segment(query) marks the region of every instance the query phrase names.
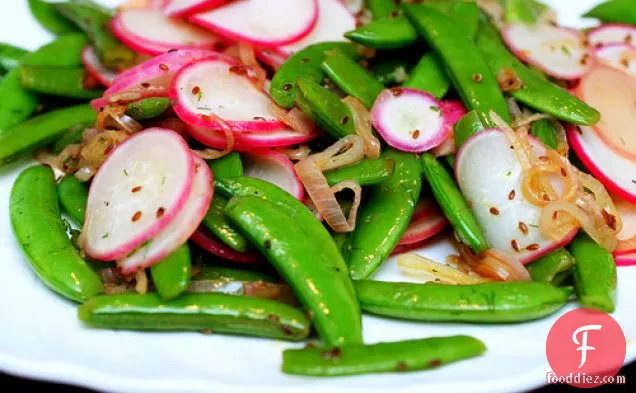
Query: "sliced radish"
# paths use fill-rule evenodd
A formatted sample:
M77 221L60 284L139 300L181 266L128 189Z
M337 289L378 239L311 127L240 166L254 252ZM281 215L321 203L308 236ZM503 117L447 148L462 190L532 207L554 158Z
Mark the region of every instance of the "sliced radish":
M275 49L264 48L256 50L256 55L261 62L270 66L276 70L278 70L286 60L288 56L277 52Z
M608 145L618 153L631 160L636 160L636 132L634 132L634 124L636 124L636 79L626 73L607 66L596 66L581 80L577 90L577 96L601 113L601 120L592 127Z
M415 211L409 224L398 245L409 245L422 242L438 234L447 227L448 221L434 202L430 199L422 198L417 205Z
M372 118L374 127L389 145L399 150L411 152L423 152L431 149L442 143L449 135L452 130L446 126L446 120L445 115L441 108L442 104L431 95L423 91L409 88L394 88L384 90L377 98L371 111Z
M593 53L595 58L598 62L636 75L636 46L623 44L613 44L597 48Z
M207 11L223 5L229 1L227 0L169 0L164 7L165 14L171 17L179 17L186 16L201 12Z
M302 134L287 127L284 127L278 130L259 132L240 132L234 133L234 150L243 151L249 151L272 147L281 147L304 143L313 139L319 135L315 133L309 134ZM192 137L201 143L207 146L219 149L224 149L227 145L227 141L224 133L220 131L216 131L204 128L189 126Z
M504 133L499 130L487 130L474 135L466 141L457 154L456 163L456 176L462 192L468 201L491 247L515 257L523 263L528 263L551 251L568 243L575 234L576 230L560 241L549 240L542 236L538 227L542 210L526 201L521 193L522 173L521 166ZM540 156L544 154L545 148L533 138L532 142L536 154Z
M293 163L283 154L269 150L264 150L243 154L242 156L244 168L244 175L266 181L275 185L286 191L301 201L304 199L304 188L296 173Z
M614 251L614 255L632 254L636 254L636 204L628 202L618 197L614 196L613 197L614 204L622 221L622 229L617 235L619 242L618 246Z
M317 0L243 0L233 2L213 10L190 17L190 21L205 27L230 40L243 41L259 46L272 47L293 43L308 35L316 24L318 17L318 7Z
M224 128L215 118L222 118L233 131L269 131L284 128L284 124L278 120L271 108L273 102L265 92L257 88L252 80L247 74L249 68L234 61L215 57L194 62L181 70L174 78L171 88L170 96L174 103L175 112L185 122L194 126L218 130Z
M570 80L579 78L589 70L592 62L587 60L588 51L584 43L584 37L578 30L554 26L547 24L529 25L521 23L509 24L504 30L503 35L505 41L518 57L540 69L552 76L562 79Z
M109 104L133 102L142 98L155 97L168 97L170 84L175 74L185 65L197 59L215 57L226 58L226 56L216 52L207 50L195 50L187 49L171 51L153 58L118 75L112 83L111 87L106 90L102 98L94 100L91 104L96 110Z
M111 70L103 64L97 55L93 47L88 46L83 49L81 57L82 63L90 74L94 78L105 87L110 87L117 76L117 73Z
M135 134L111 152L96 174L92 182L86 209L86 218L82 234L84 238L84 248L89 255L99 260L112 260L122 258L164 229L183 209L192 189L194 166L192 154L183 138L172 130L152 128L145 131Z
M221 242L212 235L211 235L203 228L199 228L191 237L192 241L204 250L214 255L227 260L239 263L245 263L249 264L262 262L263 258L258 252L246 252L242 253L234 250Z
M163 229L158 234L138 248L135 252L118 261L118 265L123 274L132 274L139 270L150 266L162 260L180 246L184 244L197 229L208 211L214 190L212 173L205 161L197 156L193 155L194 163L194 177L190 194L181 212Z
M157 55L173 49L217 49L221 42L216 34L178 19L168 18L161 9L147 8L133 8L118 13L113 19L111 25L113 34L127 46L138 52L151 55Z
M629 254L618 255L614 255L615 262L616 266L621 266L623 267L628 266L632 266L636 265L636 252Z
M630 25L614 24L606 24L589 32L587 38L590 45L596 47L612 44L636 44L636 27Z
M294 43L278 47L276 50L283 55L288 56L310 45L322 42L333 41L346 41L343 34L356 28L356 20L353 14L338 0L318 0L319 12L319 16L316 25L310 33L300 40Z

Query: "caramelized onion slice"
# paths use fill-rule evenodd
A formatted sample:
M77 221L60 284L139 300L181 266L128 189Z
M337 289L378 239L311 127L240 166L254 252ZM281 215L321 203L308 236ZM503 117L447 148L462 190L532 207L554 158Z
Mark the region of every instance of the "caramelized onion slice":
M364 143L365 156L374 159L379 158L380 154L381 146L379 139L373 135L372 126L372 118L370 113L359 99L351 96L348 96L341 100L349 109L352 113L354 124L356 134L361 137Z

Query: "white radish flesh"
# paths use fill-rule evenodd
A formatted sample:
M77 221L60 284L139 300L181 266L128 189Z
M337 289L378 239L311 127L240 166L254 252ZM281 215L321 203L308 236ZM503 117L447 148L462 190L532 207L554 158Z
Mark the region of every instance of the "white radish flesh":
M182 210L191 192L194 170L193 158L187 144L179 134L167 129L152 128L134 135L112 151L93 179L86 208L86 217L82 235L85 240L83 245L88 255L101 260L114 260L125 256L164 229Z
M599 47L612 44L636 44L636 27L628 25L614 24L606 24L589 32L587 37L590 45L594 47Z
M594 50L593 54L597 62L603 64L628 72L636 76L636 47L631 45L621 44L612 44Z
M225 4L229 0L169 0L163 9L164 9L165 14L171 17L180 17L210 10Z
M97 55L93 47L87 45L82 52L81 59L83 64L89 73L105 87L110 87L117 76L117 73L111 70L103 64Z
M221 44L220 39L216 34L178 19L172 19L165 15L162 10L150 8L135 8L120 12L112 20L112 29L115 36L122 41L125 45L138 52L151 55L157 55L173 49L215 49Z
M441 108L441 103L428 93L419 90L406 88L394 88L385 90L379 95L371 111L373 125L378 132L389 145L399 150L411 152L422 152L427 151L441 144L449 135L452 130L445 126L446 122L445 115Z
M197 14L190 17L190 21L205 27L230 40L243 41L259 46L273 47L293 43L299 40L311 32L315 25L318 18L318 9L317 0L243 0L233 2L208 12Z
M301 201L304 199L304 189L302 183L297 175L293 164L288 157L283 154L269 150L247 153L242 155L245 176L257 178L273 184L283 189Z
M305 143L315 138L318 134L314 133L310 134L302 134L286 127L277 130L254 132L234 132L234 150L243 151L249 151L257 149L273 147L282 147ZM227 146L227 142L224 132L212 130L206 128L189 126L191 136L204 145L218 149L223 149Z
M210 204L213 194L213 176L205 161L197 156L194 156L194 176L190 193L181 212L159 233L140 247L132 254L118 261L118 265L121 269L123 274L132 274L141 269L146 268L164 259L177 248L185 243L188 239L197 229L205 216Z
M521 23L509 24L504 30L503 35L507 45L518 57L540 69L552 76L567 80L578 79L589 70L592 62L588 60L589 55L587 48L584 44L584 36L577 30L554 26L547 24L529 25Z
M531 204L524 199L521 186L523 174L518 158L510 147L510 143L503 132L499 130L485 130L467 140L458 153L455 166L457 179L461 190L477 219L491 247L510 255L523 263L528 263L565 244L573 237L576 231L559 241L548 240L540 234L539 225L542 209ZM538 141L532 140L535 153L540 157L545 151Z

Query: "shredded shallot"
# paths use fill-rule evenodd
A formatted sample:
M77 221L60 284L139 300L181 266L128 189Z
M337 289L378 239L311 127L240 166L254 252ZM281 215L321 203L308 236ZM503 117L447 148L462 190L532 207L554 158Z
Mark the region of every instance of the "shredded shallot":
M226 146L223 150L209 149L211 148L200 150L193 150L193 152L203 159L210 160L217 159L226 156L232 152L235 144L235 139L234 134L230 127L227 123L217 116L213 114L208 115L221 126L221 130L224 132L227 142Z
M314 122L299 109L295 107L288 111L273 103L271 103L270 110L275 114L276 118L297 132L304 135L308 135L314 132L316 127Z
M366 157L374 159L379 158L381 146L379 139L373 135L372 128L372 121L371 114L359 99L351 96L348 96L341 100L349 109L352 113L356 134L361 137L364 143L365 155Z
M437 283L457 285L470 285L484 283L491 280L484 278L461 271L457 268L442 264L416 254L403 254L398 257L397 264L401 272L412 277L423 277L425 278L432 277Z
M145 270L142 269L137 272L135 276L135 282L136 280L135 289L136 291L141 294L146 294L148 290L148 278Z
M312 150L306 145L301 145L297 147L283 147L275 149L279 153L283 154L293 161L298 161L308 157Z
M240 61L244 64L252 68L254 72L255 82L256 87L260 90L264 88L265 82L267 78L267 73L263 67L258 62L255 55L255 51L253 47L246 43L242 41L238 43L238 53Z

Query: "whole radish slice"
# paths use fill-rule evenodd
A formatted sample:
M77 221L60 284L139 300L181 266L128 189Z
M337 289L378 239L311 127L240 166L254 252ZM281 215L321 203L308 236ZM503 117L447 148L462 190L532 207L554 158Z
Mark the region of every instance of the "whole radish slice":
M223 5L229 1L227 0L169 0L163 9L165 14L171 17L180 17L210 10Z
M446 126L446 121L444 113L441 108L441 103L431 95L423 91L409 88L391 88L383 91L377 98L371 111L373 125L378 132L389 145L399 150L410 152L422 152L427 151L441 144L449 135L452 130Z
M261 255L257 252L246 252L242 253L235 250L226 245L210 234L204 229L204 228L200 228L194 232L191 238L192 241L205 251L220 258L239 263L251 264L261 262L263 259Z
M234 150L243 151L248 151L265 148L290 146L307 142L319 135L315 133L309 134L302 134L287 127L284 127L278 130L259 132L238 132L234 133ZM206 128L189 126L189 130L192 137L204 145L218 149L222 149L227 146L227 142L224 132L212 130Z
M164 228L155 236L146 242L133 253L118 261L118 265L123 274L132 274L139 270L150 266L162 260L180 246L184 244L197 229L208 211L213 194L213 176L206 162L197 156L193 155L194 163L194 177L188 198L179 214Z
M263 90L258 89L248 74L249 68L227 59L214 57L194 62L182 69L175 77L171 86L170 97L174 102L174 109L178 116L185 122L193 126L217 130L224 128L215 118L220 118L234 131L270 131L284 128L284 124L278 120L271 108L273 102Z
M562 79L570 80L579 78L589 70L592 62L587 60L589 52L584 44L584 38L580 32L576 30L544 24L531 25L516 23L507 26L502 33L507 45L518 57L540 69L552 76Z
M82 50L81 59L83 64L91 76L101 83L104 87L110 87L117 76L117 73L106 67L101 61L97 55L93 47L87 46Z
M112 20L111 27L114 35L127 46L140 53L152 55L160 54L175 49L214 49L219 46L220 40L216 34L178 19L172 19L165 15L162 10L150 8L135 8L119 12Z
M589 32L587 37L590 45L595 47L599 47L611 44L636 44L636 27L628 25L616 24L605 24Z
M86 210L86 218L82 233L84 240L84 248L89 255L99 260L114 260L124 257L163 230L183 209L191 193L194 174L194 160L187 144L179 134L167 129L152 128L145 131L135 134L111 152L106 160L97 172L91 184Z
M432 237L438 234L447 227L448 222L433 200L428 199L421 199L418 203L412 218L405 232L397 245L409 245L419 243Z
M317 0L243 0L232 2L226 5L207 12L194 15L190 17L190 21L205 27L230 40L243 41L257 46L274 47L296 42L311 32L318 20L318 7Z
M528 263L551 251L568 243L576 233L576 230L560 241L555 241L544 238L541 234L538 226L542 210L526 201L523 197L521 187L523 173L521 166L504 133L499 130L485 130L469 138L458 152L456 160L456 175L461 191L471 206L472 210L492 247L515 257L523 263ZM542 155L546 151L537 140L531 140L537 157Z
M601 47L592 51L597 62L631 73L633 77L636 76L636 47L631 45L621 44L613 44Z
M636 161L636 133L633 128L636 123L636 79L626 73L607 66L597 66L592 69L581 81L576 91L578 96L589 105L597 109L601 114L601 120L592 127L606 143L614 150L626 158Z
M244 169L244 175L266 181L279 187L286 191L301 201L304 199L304 188L295 171L293 163L284 154L268 150L263 150L242 154Z
M618 246L614 251L614 255L632 254L636 254L636 204L628 202L618 197L614 196L612 199L622 221L622 229L617 235L619 242Z

